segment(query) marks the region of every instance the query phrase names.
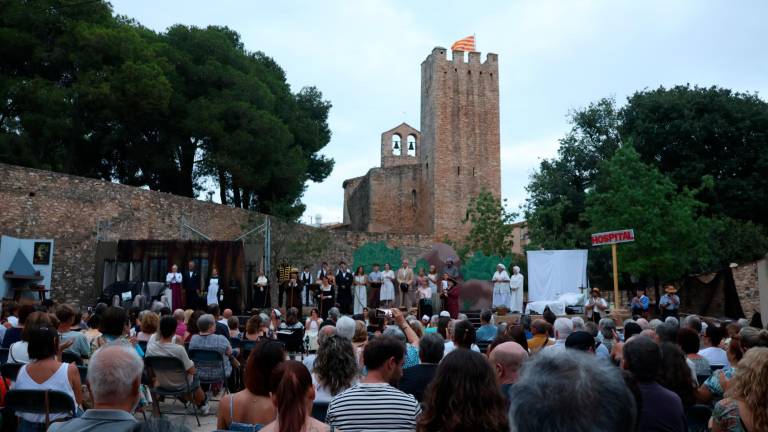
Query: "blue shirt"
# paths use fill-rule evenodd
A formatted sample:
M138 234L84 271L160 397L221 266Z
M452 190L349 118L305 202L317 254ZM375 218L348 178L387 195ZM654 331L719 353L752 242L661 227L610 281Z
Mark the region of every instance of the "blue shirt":
M496 326L489 324L485 324L478 328L476 335L476 339L482 341L491 341L495 339L497 335L498 331Z
M659 305L662 309L671 310L675 310L679 308L679 297L673 294L671 295L665 294L660 297ZM672 303L671 300L673 297L678 303Z
M649 299L646 295L642 295L639 299L639 305L636 301L635 303L634 297L632 300L631 307L636 307L634 308L640 307L644 310L648 310L649 308Z
M381 283L382 281L382 273L379 271L374 271L376 272L371 272L368 277L368 281L371 282Z

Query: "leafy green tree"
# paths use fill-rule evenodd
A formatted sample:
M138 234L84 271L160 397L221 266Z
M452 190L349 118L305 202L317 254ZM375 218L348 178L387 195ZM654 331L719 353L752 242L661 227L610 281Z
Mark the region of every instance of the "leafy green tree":
M384 241L379 242L368 242L357 248L353 253L353 267L356 268L361 265L364 267L366 273L371 272L373 263L378 263L383 271L384 264L388 263L392 266L393 270L399 267L402 255L401 249L388 247Z
M491 280L498 264L501 263L505 265L510 273L511 272L510 267L512 259L508 257L503 257L496 255L485 255L484 253L477 251L469 259L465 261L461 267L461 273L464 280L469 280L473 279L482 280Z
M698 268L709 259L709 253L702 239L704 235L698 214L705 206L694 197L695 192L685 188L680 192L674 183L655 168L642 162L639 155L632 146L627 145L618 150L610 160L603 163L594 188L588 192L584 220L592 232L597 232L631 228L635 230L636 241L620 245L619 251L619 270L638 276L647 276L659 279L679 277L690 269Z
M487 255L506 255L510 253L513 245L513 228L512 224L518 214L509 211L504 207L503 202L495 197L489 192L484 190L471 200L467 212L467 217L464 223L471 223L471 228L460 249L464 251L480 251Z

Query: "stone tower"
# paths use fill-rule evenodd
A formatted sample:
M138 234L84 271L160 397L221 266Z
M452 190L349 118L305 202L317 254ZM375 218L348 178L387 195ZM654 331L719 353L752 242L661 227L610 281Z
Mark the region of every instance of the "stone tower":
M463 51L453 51L451 60L447 59L447 49L438 47L421 63L421 147L418 155L424 174L426 209L435 238L457 240L463 239L470 227L460 222L465 218L469 201L485 188L499 199L501 194L500 169L500 141L498 59L496 54L488 53L483 63L479 52L469 52L467 60Z

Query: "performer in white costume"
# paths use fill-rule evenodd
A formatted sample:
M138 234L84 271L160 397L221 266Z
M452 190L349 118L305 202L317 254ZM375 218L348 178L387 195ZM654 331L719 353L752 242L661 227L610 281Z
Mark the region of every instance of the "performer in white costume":
M493 299L492 304L494 308L505 307L511 311L511 295L510 278L503 264L499 263L491 281L493 286Z
M513 312L523 312L523 298L524 276L520 272L520 268L516 265L511 268L513 273L510 279L511 297L511 305L510 310Z
M214 304L219 304L219 277L217 269L213 268L211 276L209 280L209 285L207 293L206 303L207 305Z

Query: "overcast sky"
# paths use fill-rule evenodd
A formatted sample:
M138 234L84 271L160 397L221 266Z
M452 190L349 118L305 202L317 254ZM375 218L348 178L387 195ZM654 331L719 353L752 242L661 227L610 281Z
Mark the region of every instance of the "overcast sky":
M318 87L333 105L329 120L333 137L323 152L337 161L333 172L322 184L311 183L303 199L307 206L303 222L319 213L325 222L341 221L343 204L342 180L363 174L379 163L380 133L405 121L419 129L420 91L420 64L435 46L449 47L454 40L476 33L478 51L499 53L502 171L502 193L513 210L525 201L525 185L540 159L555 156L559 138L568 130L567 113L605 96L614 96L621 103L636 90L689 83L704 86L718 85L741 91L768 93L768 2L762 1L497 1L358 1L112 0L115 11L159 32L176 23L199 26L225 25L241 33L246 49L265 52L284 68L294 92L310 84Z

